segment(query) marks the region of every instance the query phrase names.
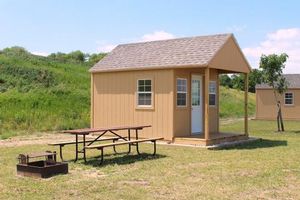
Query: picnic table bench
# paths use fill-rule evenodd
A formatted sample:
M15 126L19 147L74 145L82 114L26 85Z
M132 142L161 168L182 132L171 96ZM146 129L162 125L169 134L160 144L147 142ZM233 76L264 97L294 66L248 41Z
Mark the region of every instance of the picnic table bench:
M76 144L76 141L68 141L56 142L50 143L47 145L54 146L59 146L59 152L60 158L63 162L63 157L62 148L66 145L71 145L84 143L88 142L94 142L108 141L112 140L114 142L120 139L119 137L109 137L107 138L102 138L95 141L95 139L90 139L83 141L84 140L80 141L79 140ZM114 150L115 152L115 147Z
M117 153L115 147L119 145L128 145L129 148L128 153L132 152L131 151L131 146L135 146L139 155L139 148L138 144L144 142L150 142L154 143L154 156L156 152L156 140L161 140L164 138L156 138L138 139L138 131L152 126L149 125L145 125L141 126L126 126L106 128L89 128L63 131L63 133L67 133L70 134L75 135L75 141L70 141L51 143L48 145L56 146L60 146L60 156L63 161L62 150L62 146L68 145L75 144L75 158L74 162L78 161L78 154L82 152L84 161L86 162L86 149L101 149L101 164L103 161L103 148L109 147L113 147L115 153ZM86 136L92 133L99 135L93 139L86 140ZM126 137L120 135L115 132L118 131L122 131L127 130L128 136ZM111 140L114 142L106 144L93 145L95 142L108 141ZM103 136L108 133L112 134L116 137L103 138ZM131 130L135 131L135 140L131 140ZM78 139L80 135L83 138L80 142ZM82 148L83 149L79 150L79 144L82 144ZM115 142L119 140L122 140L122 142Z
M152 155L155 155L156 153L156 141L159 140L163 140L163 138L161 137L157 137L155 138L139 139L127 141L113 143L103 144L89 146L83 147L86 149L99 149L101 152L101 157L100 164L104 163L103 162L104 152L103 154L103 149L107 147L115 147L115 146L128 144L130 146L134 144L136 145L137 149L137 153L140 154L138 147L138 143L148 142L152 142L154 145L154 150Z

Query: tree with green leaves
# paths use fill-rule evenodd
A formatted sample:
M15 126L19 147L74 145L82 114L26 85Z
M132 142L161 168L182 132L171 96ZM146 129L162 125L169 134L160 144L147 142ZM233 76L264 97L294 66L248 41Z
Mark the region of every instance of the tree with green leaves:
M220 85L224 86L228 88L232 88L232 81L229 75L225 74L221 74L223 75L220 75Z
M288 55L284 53L279 55L273 54L266 56L267 55L262 55L260 59L260 69L262 69L262 82L263 82L267 84L273 89L274 97L276 102L277 108L277 123L278 131L284 131L284 127L281 108L281 103L279 97L279 95L281 95L287 90L288 84L286 80L283 75L283 70L285 67L285 62L287 61Z
M256 91L255 87L258 83L259 85L262 81L262 71L258 69L252 69L250 73L249 74L249 87L248 91L253 93L257 92Z

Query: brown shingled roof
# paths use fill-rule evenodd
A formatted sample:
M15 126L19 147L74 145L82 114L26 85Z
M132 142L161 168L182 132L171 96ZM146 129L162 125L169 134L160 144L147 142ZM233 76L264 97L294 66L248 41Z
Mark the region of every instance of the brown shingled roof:
M286 80L288 84L288 88L291 89L299 89L300 87L300 74L285 74L283 75ZM264 83L260 84L258 84L256 85L256 89L271 89L271 88L268 84Z
M106 56L91 68L89 72L114 71L142 69L169 68L182 67L201 66L205 67L233 34L218 34L220 35L215 35L191 37L182 38L139 43L125 44L119 45Z

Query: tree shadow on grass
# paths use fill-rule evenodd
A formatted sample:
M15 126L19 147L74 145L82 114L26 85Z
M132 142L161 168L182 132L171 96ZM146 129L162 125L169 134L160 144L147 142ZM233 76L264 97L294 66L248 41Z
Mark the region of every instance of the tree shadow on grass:
M118 153L116 154L105 154L104 157L103 162L104 163L100 164L100 157L95 157L90 159L85 163L83 163L87 165L91 165L94 167L101 167L114 164L121 165L131 164L137 162L149 160L154 160L163 158L167 157L166 155L158 154L154 155L146 153L141 153L140 155L136 154Z
M296 130L298 131L291 131L292 133L299 134L300 132L300 130Z
M287 146L287 141L283 140L276 140L263 139L256 141L245 144L237 144L233 146L224 147L217 150L234 150L239 149L244 150L242 149L248 150L262 148L269 148L281 146Z

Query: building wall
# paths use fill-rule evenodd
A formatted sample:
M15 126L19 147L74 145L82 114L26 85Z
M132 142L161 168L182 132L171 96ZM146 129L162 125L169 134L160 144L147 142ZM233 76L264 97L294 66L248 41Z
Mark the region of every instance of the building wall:
M277 113L277 108L273 92L271 89L257 89L256 92L256 118L259 119L265 119L272 120L276 119ZM280 96L280 100L282 104L282 114L284 119L299 120L300 120L300 89L292 89L287 91L288 92L293 92L294 94L294 105L284 105L284 95Z
M204 69L174 69L169 70L156 70L142 71L120 72L116 72L96 73L92 74L92 117L91 121L92 127L107 127L127 125L152 125L152 128L147 128L142 131L141 137L163 137L167 140L171 140L177 136L187 136L191 135L191 78L192 74L198 74L203 75L202 91L203 113L204 111L204 92L206 87L204 85ZM137 108L136 101L137 80L143 78L150 78L153 82L153 99L154 105L152 109ZM210 118L209 122L210 126L210 132L215 133L219 132L219 98L218 69L210 69L210 80L217 80L217 105L210 107ZM188 84L187 107L183 108L176 107L176 78L187 78ZM203 124L204 131L204 122L198 122ZM122 134L127 135L124 131Z
M163 137L167 140L171 140L173 136L173 93L174 87L173 82L174 74L173 70L151 70L147 71L114 72L98 73L92 74L92 98L92 127L107 127L127 125L152 125L152 128L147 128L142 131L141 137ZM152 79L153 95L154 106L150 109L137 108L136 101L137 80L143 78ZM124 132L121 134L128 134Z
M187 136L191 135L191 78L192 74L198 74L203 76L202 81L202 101L203 109L202 107L203 115L203 122L198 122L203 124L203 131L204 129L204 92L206 87L204 84L204 69L175 69L174 74L174 89L175 87L174 96L174 136ZM210 80L217 81L217 105L209 107L209 111L210 119L209 117L210 131L211 133L215 133L219 132L219 100L218 102L219 96L218 71L215 69L210 69ZM187 102L187 107L177 107L176 102L176 78L187 78L188 87Z

